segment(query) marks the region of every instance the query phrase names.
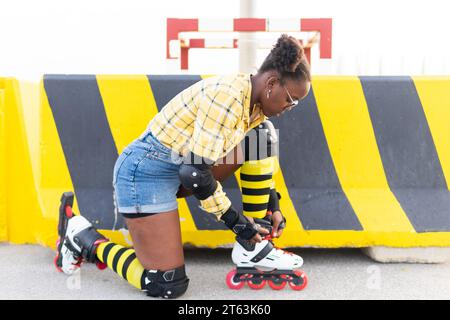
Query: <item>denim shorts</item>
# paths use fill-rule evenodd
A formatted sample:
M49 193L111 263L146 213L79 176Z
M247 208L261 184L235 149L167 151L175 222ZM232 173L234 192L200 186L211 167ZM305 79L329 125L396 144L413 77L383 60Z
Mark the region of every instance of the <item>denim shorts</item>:
M128 145L119 156L114 166L113 179L115 209L127 218L140 217L173 210L178 208L177 198L176 195L181 183L178 176L179 168L182 162L182 157L165 146L154 137L150 131Z

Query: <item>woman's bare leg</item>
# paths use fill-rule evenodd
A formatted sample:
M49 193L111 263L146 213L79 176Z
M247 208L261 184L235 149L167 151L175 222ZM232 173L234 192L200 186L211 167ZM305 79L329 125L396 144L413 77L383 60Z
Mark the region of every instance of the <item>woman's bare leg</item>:
M183 250L178 209L145 217L125 219L135 248L127 248L115 243L108 241L103 242L98 245L96 253L98 259L135 287L146 292L148 296L170 298L176 298L185 293L188 287L189 281L185 271Z
M137 257L139 261L145 269L151 269L168 270L184 265L184 258L180 224L178 209L141 218L125 219L133 242Z

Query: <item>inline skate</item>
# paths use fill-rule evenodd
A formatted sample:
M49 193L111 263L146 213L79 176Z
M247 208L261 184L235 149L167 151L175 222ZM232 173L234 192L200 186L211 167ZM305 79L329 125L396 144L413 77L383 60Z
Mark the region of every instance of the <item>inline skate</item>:
M96 258L95 253L96 246L100 243L108 240L97 232L89 221L83 217L74 214L72 210L75 195L71 192L66 192L62 194L59 213L58 233L59 237L56 243L57 253L54 259L54 265L58 271L70 275L74 273L80 268L82 263L86 261L95 263L98 269L104 270L107 266Z
M275 290L281 290L288 284L294 290L303 290L307 284L307 278L305 273L299 269L303 264L303 259L297 255L275 247L270 236L266 236L262 242L253 244L236 236L236 242L232 251L232 259L236 267L227 274L226 283L230 289L239 290L247 283L250 288L255 290L262 289L268 283L271 288ZM263 227L270 230L270 226L266 225L262 220L254 219L259 221L258 225L264 223Z

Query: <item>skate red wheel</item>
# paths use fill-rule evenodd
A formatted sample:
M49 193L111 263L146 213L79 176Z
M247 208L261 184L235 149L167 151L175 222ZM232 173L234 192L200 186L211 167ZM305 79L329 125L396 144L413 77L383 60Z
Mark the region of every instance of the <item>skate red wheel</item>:
M99 270L103 270L107 268L107 264L106 264L102 262L98 261L97 263L96 261L96 266Z
M53 261L55 268L56 266L57 271L62 273L63 272L61 268L58 266L57 262L59 255L56 255Z
M61 267L58 266L57 262L59 255L60 254L57 254L54 259L53 262L55 266L58 271L59 272L64 273L64 272ZM81 268L81 266L83 262L84 261L80 258L77 262L78 263L72 264L77 268Z
M259 278L257 277L259 276L250 275L250 276L247 281L248 286L252 289L256 290L260 290L261 289L265 286L266 282L266 280Z
M298 291L303 290L307 285L307 278L306 274L302 271L300 270L294 271L294 273L302 280L294 278L293 279L289 284L292 289Z
M245 282L243 281L238 282L236 281L235 280L237 272L237 271L238 270L234 269L227 274L226 279L226 283L229 288L234 290L238 290L242 288L244 286ZM239 278L243 279L243 275Z
M269 280L268 283L270 287L274 290L282 290L286 285L288 281L286 275L281 275L281 277L279 277L283 279L275 278L273 279L275 280Z
M70 219L71 218L74 216L72 209L68 204L65 208L65 211L66 217Z

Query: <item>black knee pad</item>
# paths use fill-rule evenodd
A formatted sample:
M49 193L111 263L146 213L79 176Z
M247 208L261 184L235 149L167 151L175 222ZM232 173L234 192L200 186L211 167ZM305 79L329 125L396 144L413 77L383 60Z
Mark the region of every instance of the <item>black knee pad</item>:
M170 299L178 298L185 293L187 289L189 284L189 280L186 275L185 270L185 265L171 270L164 271L156 270L146 270L146 275L143 280L142 287L148 296L165 298Z

